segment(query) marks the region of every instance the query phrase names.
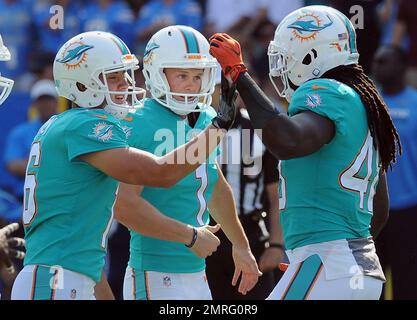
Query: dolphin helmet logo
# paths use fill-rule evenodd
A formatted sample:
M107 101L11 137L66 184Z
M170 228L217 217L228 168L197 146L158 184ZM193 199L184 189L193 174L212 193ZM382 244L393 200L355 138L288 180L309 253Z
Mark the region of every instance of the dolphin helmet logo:
M62 58L55 60L58 62L62 63L69 69L73 68L74 69L81 66L82 63L86 60L87 56L87 51L93 48L93 46L84 44L85 43L79 42L74 42L70 44L69 44L67 48L66 47L62 54Z
M160 45L159 45L154 42L150 42L146 47L145 52L143 58L143 62L147 64L151 62L153 54L153 50L160 48Z
M302 42L310 40L314 40L319 32L327 28L333 24L333 22L330 17L326 15L329 21L328 23L322 24L323 22L320 18L312 13L308 13L299 17L296 22L295 22L286 27L293 30L293 35Z

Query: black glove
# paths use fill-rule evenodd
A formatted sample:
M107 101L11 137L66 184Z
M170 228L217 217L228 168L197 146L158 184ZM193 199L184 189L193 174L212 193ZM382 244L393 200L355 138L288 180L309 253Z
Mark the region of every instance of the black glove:
M217 116L213 118L212 123L216 128L221 129L225 129L227 130L231 128L235 119L236 115L236 110L235 101L238 94L236 90L236 84L234 83L230 85L222 71L221 80L221 89L220 104Z

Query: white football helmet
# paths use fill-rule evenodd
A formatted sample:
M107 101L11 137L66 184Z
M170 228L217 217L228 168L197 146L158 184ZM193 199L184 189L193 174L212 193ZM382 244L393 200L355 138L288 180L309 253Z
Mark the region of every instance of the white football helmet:
M153 35L146 47L143 60L144 65L143 72L145 79L146 87L151 93L152 97L164 106L181 115L185 115L191 112L200 112L210 106L215 85L215 80L218 66L217 60L210 55L209 50L210 46L207 40L201 33L190 27L177 25L164 28ZM204 69L201 88L199 93L190 94L178 92L172 92L164 72L164 68ZM185 97L185 101L180 101L174 98L174 95ZM195 108L199 105L198 109Z
M144 99L146 92L144 89L135 86L135 80L134 71L139 69L137 58L130 51L124 42L116 36L110 33L98 31L93 31L79 34L68 41L61 47L56 56L53 67L53 72L55 81L55 85L59 95L64 97L84 108L92 108L100 106L105 101L107 101L103 109L120 119L124 118L130 110L138 108L141 104L140 100ZM125 77L129 84L128 91L110 91L107 84L106 74L125 71ZM110 94L116 94L130 97L130 103L118 104L112 101ZM77 83L84 85L87 89L84 91L79 90Z
M0 90L1 88L0 97L0 105L4 102L9 95L12 89L14 82L13 80L6 78L1 76L1 72L0 75ZM6 61L10 60L11 56L9 51L5 45L4 46L3 41L1 35L0 36L0 61Z
M278 94L290 101L294 90L290 84L297 87L308 80L322 76L325 72L338 66L345 65L357 64L359 59L356 43L356 32L350 20L343 14L337 10L326 6L307 6L294 11L285 17L276 29L274 38L271 42L268 49L270 78ZM280 77L282 85L277 82L273 77Z

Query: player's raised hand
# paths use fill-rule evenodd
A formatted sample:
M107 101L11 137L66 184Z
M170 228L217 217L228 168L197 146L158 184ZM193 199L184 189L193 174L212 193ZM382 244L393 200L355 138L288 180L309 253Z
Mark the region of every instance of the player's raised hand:
M225 33L216 33L210 37L210 54L217 59L221 66L224 74L229 81L235 82L238 77L240 73L248 71L244 64L241 49L240 43Z
M213 125L217 128L221 129L225 129L227 130L231 128L234 122L236 115L237 111L235 103L238 94L236 90L236 83L229 83L222 72L221 79L221 92L219 109L216 117L212 121Z
M253 289L262 273L258 268L257 262L252 253L250 249L246 247L242 247L232 246L232 253L235 266L235 270L234 275L232 281L232 285L235 286L241 276L238 292L244 295L248 292Z
M13 258L19 259L23 259L25 255L24 251L17 250L16 247L24 247L25 243L24 239L18 238L9 238L9 236L19 228L19 223L12 223L0 229L0 269L5 266L9 270L10 274L14 272L12 263L10 259Z
M195 254L201 258L205 258L209 256L216 251L218 246L220 245L220 241L215 234L220 229L220 225L218 223L216 226L212 226L208 225L196 228L197 232L197 236L194 244L190 248L193 252Z

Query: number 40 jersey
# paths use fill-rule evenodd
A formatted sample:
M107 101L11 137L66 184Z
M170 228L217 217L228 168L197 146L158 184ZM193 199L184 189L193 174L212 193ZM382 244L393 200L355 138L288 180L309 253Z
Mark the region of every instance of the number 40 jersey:
M369 130L366 111L360 97L352 88L334 80L324 79L316 79L306 82L296 90L288 109L289 117L304 111L310 111L331 119L335 126L335 136L329 143L316 152L307 156L283 161L279 165L280 177L279 190L280 220L283 228L285 245L288 249L292 249L310 244L340 239L365 238L370 236L370 224L373 212L373 199L378 181L379 173L379 155L374 146L373 140Z

